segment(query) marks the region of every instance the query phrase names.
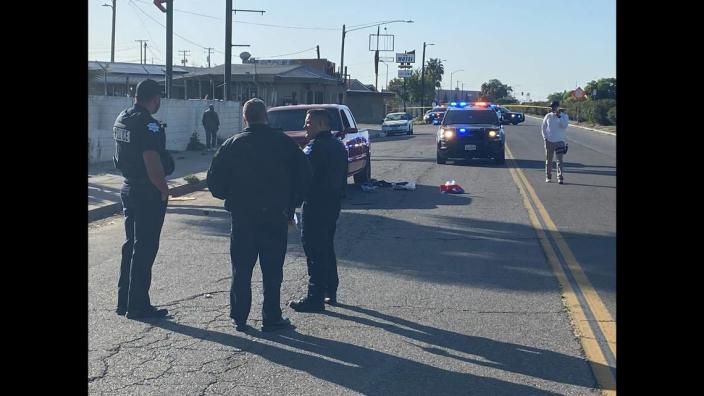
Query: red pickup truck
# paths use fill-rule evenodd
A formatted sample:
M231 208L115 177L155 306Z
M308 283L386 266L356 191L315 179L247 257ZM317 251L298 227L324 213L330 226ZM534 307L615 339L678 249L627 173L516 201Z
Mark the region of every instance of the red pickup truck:
M332 131L344 144L348 153L348 176L353 176L355 183L359 184L371 180L371 166L369 133L367 129L358 129L356 122L349 108L345 105L333 104L317 104L313 105L294 105L273 107L267 110L269 125L274 128L280 128L302 148L310 141L305 136L304 126L307 109L326 109L329 113L333 122Z

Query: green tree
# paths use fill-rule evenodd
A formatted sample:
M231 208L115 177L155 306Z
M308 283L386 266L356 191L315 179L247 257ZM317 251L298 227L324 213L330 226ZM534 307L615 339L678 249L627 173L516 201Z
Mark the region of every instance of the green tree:
M439 58L430 58L427 63L425 70L426 81L430 81L433 88L440 88L443 75L444 75L444 66Z
M616 78L602 78L598 80L592 80L586 85L584 89L587 95L592 96L592 92L596 89L597 91L597 95L596 99L616 99Z
M511 96L509 96L505 97L496 99L495 103L500 104L504 104L502 105L509 104L517 104L519 101L515 98Z
M481 85L481 95L489 101L493 102L500 98L509 97L513 91L511 87L502 83L497 79L493 79L486 82Z
M556 101L561 101L563 97L563 96L566 91L562 91L564 92L555 92L547 96L547 98L549 102Z

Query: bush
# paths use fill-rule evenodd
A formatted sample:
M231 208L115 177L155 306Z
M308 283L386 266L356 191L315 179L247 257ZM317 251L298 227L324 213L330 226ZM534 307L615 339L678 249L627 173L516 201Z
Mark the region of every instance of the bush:
M607 117L611 123L615 125L617 123L616 120L616 108L615 106L611 108L610 108L607 114Z
M199 182L200 180L197 176L193 175L189 175L183 178L189 184L194 184Z
M205 149L205 145L199 140L198 132L194 131L187 146L186 150L191 151L196 151Z

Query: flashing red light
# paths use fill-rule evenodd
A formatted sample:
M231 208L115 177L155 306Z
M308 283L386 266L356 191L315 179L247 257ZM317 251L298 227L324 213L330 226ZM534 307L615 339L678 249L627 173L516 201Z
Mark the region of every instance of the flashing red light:
M486 102L475 102L474 105L477 106L481 107L485 107L489 104Z

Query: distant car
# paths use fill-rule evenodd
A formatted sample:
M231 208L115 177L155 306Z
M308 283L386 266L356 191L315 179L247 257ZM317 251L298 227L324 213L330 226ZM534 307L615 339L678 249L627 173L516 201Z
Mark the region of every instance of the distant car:
M445 107L435 107L427 113L428 117L426 121L427 124L437 124L441 123L445 113L448 109Z
M371 181L371 143L368 130L364 128L359 128L351 111L347 106L336 104L317 104L315 105L293 105L273 107L267 111L269 126L283 130L288 135L302 148L306 146L309 140L305 135L304 125L307 109L326 109L331 117L333 134L342 141L348 152L348 176L353 176L355 183L359 184Z
M391 135L395 133L404 133L407 135L413 135L413 118L410 114L403 112L398 112L396 113L391 113L387 114L382 124L382 132L387 135Z
M503 124L510 124L517 125L517 124L525 121L525 114L518 112L513 112L503 106L497 106L498 111L500 111L503 118Z
M496 110L486 103L478 104L469 104L462 102L461 105L456 104L449 106L436 137L437 149L437 164L445 164L448 159L457 159L468 160L474 158L492 158L501 165L505 162L505 135L504 130Z
M430 118L431 116L432 110L427 110L423 117L424 124L430 124L431 122Z

